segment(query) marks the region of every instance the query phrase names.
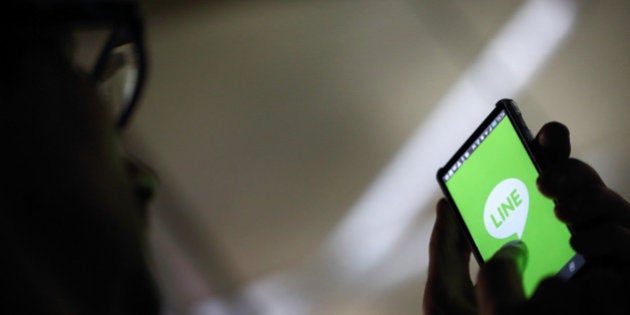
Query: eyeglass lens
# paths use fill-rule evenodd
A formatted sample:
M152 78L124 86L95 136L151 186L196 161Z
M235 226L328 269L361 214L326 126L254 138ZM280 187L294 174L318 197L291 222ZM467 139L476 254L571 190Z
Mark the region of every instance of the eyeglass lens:
M140 70L138 56L138 48L134 42L127 42L111 47L106 44L112 35L112 28L107 27L103 28L89 27L91 28L77 28L73 33L75 43L73 60L76 66L85 74L94 74L95 66L100 67L95 81L100 99L107 107L118 124L126 110L130 107L139 82ZM99 55L103 53L103 48L107 49L105 57L99 66Z
M114 117L119 118L131 103L137 86L139 74L139 69L135 45L132 43L126 43L110 50L102 74L97 80L98 91L102 99L110 108Z

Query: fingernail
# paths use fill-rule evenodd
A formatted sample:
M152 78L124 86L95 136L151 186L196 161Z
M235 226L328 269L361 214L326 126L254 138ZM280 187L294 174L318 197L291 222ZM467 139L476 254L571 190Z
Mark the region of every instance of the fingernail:
M503 245L501 249L495 253L494 258L503 258L509 260L513 260L516 264L518 271L522 274L527 266L528 260L528 249L524 242L520 240L513 240Z

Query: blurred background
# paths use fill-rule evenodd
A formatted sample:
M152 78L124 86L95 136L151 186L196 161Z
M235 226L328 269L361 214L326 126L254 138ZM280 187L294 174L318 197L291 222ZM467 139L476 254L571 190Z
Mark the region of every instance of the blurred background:
M593 165L609 185L626 197L630 196L629 89L630 62L628 29L630 2L613 0L449 1L374 0L320 1L161 1L143 0L151 65L148 86L127 138L131 149L159 171L162 186L153 207L151 234L156 269L167 303L164 314L419 314L421 309L435 205L440 196L434 173L454 153L501 97L515 98L534 133L547 121L560 120L570 128L574 155Z

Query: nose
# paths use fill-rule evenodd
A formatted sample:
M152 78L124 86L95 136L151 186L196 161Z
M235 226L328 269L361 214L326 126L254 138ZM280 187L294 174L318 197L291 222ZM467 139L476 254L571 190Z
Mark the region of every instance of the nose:
M138 209L142 217L146 217L149 203L156 193L159 186L158 175L149 166L140 160L130 155L126 155L125 158L126 169L127 175L131 182L134 195L138 203Z

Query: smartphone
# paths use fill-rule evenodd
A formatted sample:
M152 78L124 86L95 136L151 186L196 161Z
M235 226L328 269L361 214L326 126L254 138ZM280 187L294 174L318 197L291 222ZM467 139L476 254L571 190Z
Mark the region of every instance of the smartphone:
M554 202L541 194L537 189L536 182L542 161L537 160L528 145L532 140L532 135L527 127L517 106L512 100L504 99L497 103L495 108L449 161L437 173L437 179L443 192L450 204L479 264L483 263L492 257L495 252L508 242L519 239L524 242L528 250L528 262L523 275L523 283L526 295L531 296L539 282L546 277L556 275L567 280L584 265L584 258L573 250L569 243L571 233L567 226L556 218L554 212Z

